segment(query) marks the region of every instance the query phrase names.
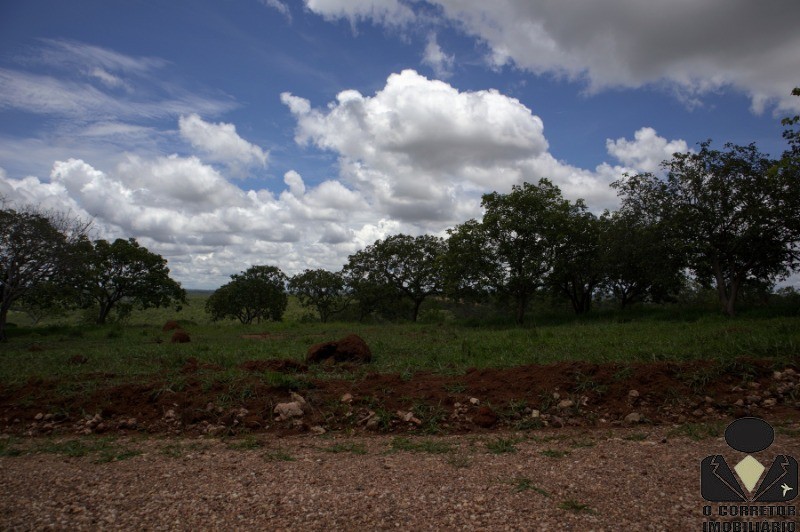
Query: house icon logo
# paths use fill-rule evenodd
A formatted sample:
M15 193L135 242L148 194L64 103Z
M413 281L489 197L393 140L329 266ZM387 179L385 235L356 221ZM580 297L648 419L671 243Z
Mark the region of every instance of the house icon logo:
M772 426L764 420L754 417L745 417L733 421L725 430L725 441L732 448L746 455L731 468L722 455L708 456L701 461L701 494L704 499L711 502L736 502L781 503L793 500L798 494L798 461L790 455L777 455L767 467L750 454L765 450L773 443L775 434Z

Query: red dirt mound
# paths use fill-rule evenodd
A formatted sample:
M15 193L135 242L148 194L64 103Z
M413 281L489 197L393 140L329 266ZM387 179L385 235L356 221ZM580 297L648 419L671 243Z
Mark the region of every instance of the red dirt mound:
M364 340L355 334L351 334L337 341L327 342L316 344L312 346L308 349L306 360L307 363L337 363L344 362L367 363L371 361L372 355L368 346Z
M171 338L171 343L190 343L190 337L188 333L182 330L176 330L173 334Z
M163 326L161 331L166 332L179 329L181 328L177 321L172 320L168 320Z

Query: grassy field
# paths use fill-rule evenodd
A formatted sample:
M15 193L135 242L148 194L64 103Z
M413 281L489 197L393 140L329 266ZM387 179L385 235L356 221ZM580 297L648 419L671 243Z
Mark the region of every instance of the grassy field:
M10 341L0 345L0 384L17 386L31 379L79 380L87 387L94 380L128 381L153 375L179 379L179 370L190 357L223 367L231 379L242 372L236 366L246 360L280 358L303 360L309 345L354 333L360 335L371 347L375 359L369 371L392 372L408 375L421 370L458 374L470 367L501 367L572 360L595 362L680 361L699 359L728 360L743 356L789 359L800 355L800 316L749 313L732 320L710 312L659 310L626 314L601 312L587 318L541 319L537 325L521 328L515 326L466 324L444 319L423 323L378 324L305 322L304 311L292 303L283 322L242 325L232 322L211 323L202 309L206 296L194 293L181 313L167 308L134 312L123 324L81 325L77 313L30 326L23 314L11 315ZM171 344L161 327L168 319L177 319L191 336L189 344ZM87 358L85 364L71 364L67 361L76 354ZM251 339L242 336L269 332L268 339Z

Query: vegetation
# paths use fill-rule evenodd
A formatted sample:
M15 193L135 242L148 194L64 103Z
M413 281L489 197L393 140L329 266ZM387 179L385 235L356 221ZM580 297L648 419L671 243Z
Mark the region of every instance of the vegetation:
M331 316L344 310L352 298L347 291L345 281L341 273L330 272L323 269L307 270L291 278L288 285L289 292L297 297L302 306L315 308L319 315L322 322L327 322Z
M238 319L242 324L249 324L255 321L267 320L280 321L286 309L288 301L286 290L287 277L280 269L274 266L253 266L239 274L230 275L232 280L215 291L208 299L206 303L206 309L215 321L228 318Z

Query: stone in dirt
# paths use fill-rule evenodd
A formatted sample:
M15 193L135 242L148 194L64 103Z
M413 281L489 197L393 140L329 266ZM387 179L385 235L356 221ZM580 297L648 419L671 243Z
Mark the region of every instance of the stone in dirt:
M343 362L366 363L370 362L372 357L371 351L365 341L357 335L353 334L336 341L315 344L308 349L306 360L307 363L339 363Z
M636 412L633 412L626 415L625 420L626 423L633 424L640 423L642 420L642 415Z

